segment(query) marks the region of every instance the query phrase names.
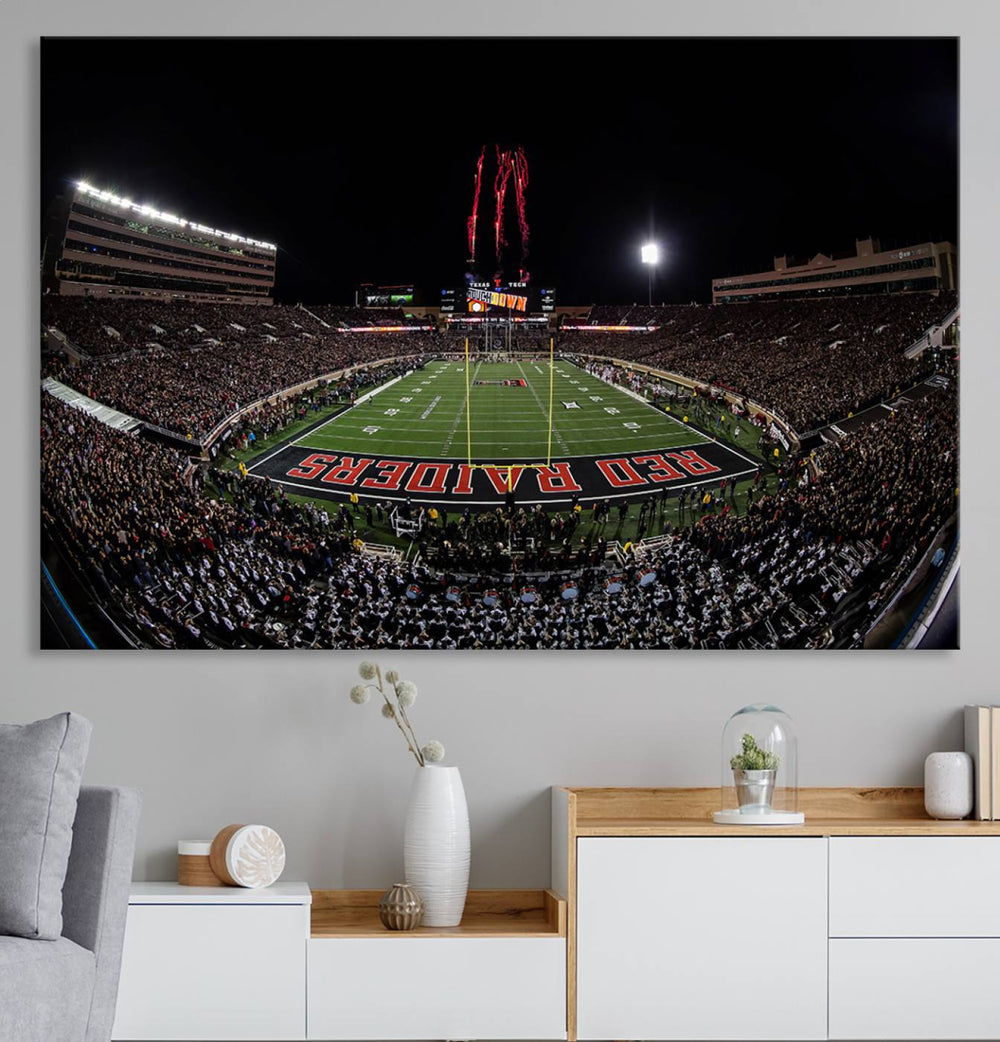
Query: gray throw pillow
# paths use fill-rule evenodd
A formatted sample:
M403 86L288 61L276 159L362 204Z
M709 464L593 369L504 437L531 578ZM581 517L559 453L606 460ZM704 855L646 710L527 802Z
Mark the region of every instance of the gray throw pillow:
M93 725L85 718L73 713L65 713L27 725L0 725L0 934L54 940L62 934L62 893L72 841L72 831L83 770Z

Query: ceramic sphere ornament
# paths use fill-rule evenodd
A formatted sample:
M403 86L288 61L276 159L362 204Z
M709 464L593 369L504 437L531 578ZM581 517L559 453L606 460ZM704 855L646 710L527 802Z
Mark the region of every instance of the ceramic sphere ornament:
M930 817L942 820L961 820L972 812L974 804L974 774L972 757L967 753L959 751L933 752L926 757L924 771L924 795L925 809Z
M285 847L279 835L268 826L253 824L249 825L233 824L222 829L211 842L210 861L212 870L222 882L230 885L257 889L270 886L278 880L285 866Z

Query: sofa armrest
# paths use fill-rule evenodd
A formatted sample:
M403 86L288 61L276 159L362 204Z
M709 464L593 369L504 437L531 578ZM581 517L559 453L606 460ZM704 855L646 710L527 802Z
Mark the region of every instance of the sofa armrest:
M73 831L73 839L63 894L63 935L96 954L96 982L87 1040L109 1039L113 1022L141 798L137 790L121 788L84 786L80 791Z

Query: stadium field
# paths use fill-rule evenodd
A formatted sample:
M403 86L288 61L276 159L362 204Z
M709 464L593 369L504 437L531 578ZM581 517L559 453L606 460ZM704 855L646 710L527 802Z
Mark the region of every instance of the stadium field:
M355 494L379 498L466 502L471 506L493 505L511 491L518 502L558 504L574 498L641 496L755 472L758 462L716 441L622 389L605 383L568 361L558 361L551 376L548 360L509 362L473 362L467 371L464 362L435 361L365 395L350 409L307 432L289 445L263 455L249 468L251 473L280 481L292 490L334 499ZM552 410L551 458L549 454L550 394Z
M431 458L465 458L468 450L467 428L471 428L471 457L480 462L546 462L550 388L549 362L524 361L513 363L471 363L469 373L471 409L466 409L465 363L435 362L378 391L367 400L297 442L311 448L370 453L398 451L405 444L410 454ZM614 453L625 447L632 450L681 447L706 440L680 422L568 362L559 361L554 366L552 459Z

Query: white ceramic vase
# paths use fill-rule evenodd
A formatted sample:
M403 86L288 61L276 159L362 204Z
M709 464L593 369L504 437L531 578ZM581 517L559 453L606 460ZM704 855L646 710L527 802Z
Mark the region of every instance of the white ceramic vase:
M470 865L470 838L467 805L459 768L452 766L427 765L417 768L406 814L404 840L404 861L406 882L416 890L424 904L423 926L445 927L458 925L462 918L467 894Z
M966 752L958 751L929 753L925 761L925 782L924 789L925 809L930 817L945 820L959 820L971 814L974 804L974 770L972 758Z

